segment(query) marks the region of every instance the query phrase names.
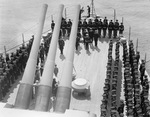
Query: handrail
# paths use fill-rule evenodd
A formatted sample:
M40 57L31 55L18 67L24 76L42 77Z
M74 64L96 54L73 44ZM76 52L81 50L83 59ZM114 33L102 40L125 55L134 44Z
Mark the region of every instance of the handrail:
M20 43L22 44L19 44L7 50L6 51L7 52L12 50L22 45L24 43ZM48 30L42 33L43 34L48 33L46 32L51 31L51 29ZM26 43L30 41L30 39L24 42L25 43ZM5 52L5 51L1 53L4 54L5 54Z

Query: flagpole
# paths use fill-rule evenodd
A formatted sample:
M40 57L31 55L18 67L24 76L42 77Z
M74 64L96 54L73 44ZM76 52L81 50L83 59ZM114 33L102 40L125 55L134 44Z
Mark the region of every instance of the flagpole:
M23 47L25 43L24 38L24 34L22 32L22 35Z
M116 10L114 8L114 23L116 20Z
M6 59L6 54L7 54L6 50L6 46L4 46L4 50L5 56Z
M124 21L124 17L122 17L122 24Z
M136 54L138 50L138 39L137 37L136 49Z
M131 27L129 27L129 40L130 42L131 31Z

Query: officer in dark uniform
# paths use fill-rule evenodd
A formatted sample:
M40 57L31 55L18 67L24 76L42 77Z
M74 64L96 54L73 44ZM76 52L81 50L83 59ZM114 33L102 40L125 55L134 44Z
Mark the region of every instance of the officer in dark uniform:
M105 38L107 30L108 25L108 21L106 16L103 21L103 38Z
M89 37L92 42L90 43L94 43L93 42L94 31L91 27L88 32L89 32L88 35L89 33Z
M98 29L97 29L95 30L94 31L94 37L95 47L97 47L98 40L99 34L98 33Z
M83 6L80 10L79 15L79 20L81 20L81 15L84 11L84 7Z
M11 61L8 61L8 66L10 75L11 83L12 84L13 84L15 80L14 71L13 73L14 69L13 71L13 65Z
M63 39L59 39L59 47L61 54L63 54L63 50L65 45L65 43Z
M70 35L72 24L71 19L70 18L67 24L67 28L68 38Z
M121 25L119 27L119 34L122 35L124 30L124 26L122 22Z
M8 61L10 60L9 55L7 52L6 57L6 64L7 62Z
M40 47L39 52L40 50L40 55L41 63L45 62L44 61L44 51L45 53L44 49L45 51L43 44L41 44Z
M117 35L119 28L119 24L117 19L114 25L114 38L118 37L117 36Z
M53 32L55 24L53 20L52 21L51 26L52 32Z
M101 39L101 31L103 27L103 22L102 24L101 18L98 22L98 26L99 36Z
M80 33L82 26L82 22L83 21L79 20L78 25L78 30Z
M76 50L78 50L78 48L80 44L79 45L80 41L81 35L79 31L78 30L76 41Z
M110 39L112 35L113 26L114 28L114 22L113 24L112 19L109 23L108 28L108 35Z
M85 48L88 52L89 50L89 43L91 43L91 42L88 32L84 38L85 38Z
M44 68L44 63L41 63L40 66L40 70L41 76L42 76Z
M92 20L90 19L89 18L87 26L89 32L90 27L91 29L92 27Z
M57 79L53 78L52 87L52 92L53 96L56 96L57 92L58 85L56 80Z
M67 23L65 19L62 19L61 26L63 38L66 34L67 26Z
M86 17L90 17L90 6L87 6L88 10L87 8L88 12L88 16Z
M88 25L87 21L86 20L85 18L82 25L82 32L86 31L84 30L87 29ZM83 34L82 33L82 35L83 35Z
M139 71L140 69L140 72L141 76L140 74L141 83L143 83L143 77L145 74L145 70L146 68L145 67L145 63L144 60L140 66Z
M140 52L138 50L136 54L137 65L138 65L140 57Z

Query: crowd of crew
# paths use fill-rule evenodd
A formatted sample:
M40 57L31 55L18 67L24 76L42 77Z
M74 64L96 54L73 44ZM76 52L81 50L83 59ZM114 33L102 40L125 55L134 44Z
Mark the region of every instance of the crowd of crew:
M101 117L105 117L110 115L108 115L109 112L111 117L119 117L117 116L123 117L125 113L124 114L124 109L126 109L126 114L127 116L138 117L149 117L150 115L150 105L148 97L149 95L149 84L147 75L145 75L145 59L144 61L143 59L141 64L139 64L140 55L138 51L136 53L134 50L133 43L131 39L129 42L129 49L128 49L126 40L122 42L123 48L123 55L124 75L124 82L123 87L124 85L124 91L125 101L120 99L120 103L118 107L117 102L116 94L117 90L117 82L118 76L119 62L119 47L120 43L116 41L116 48L115 53L116 57L114 63L114 65L112 65L112 49L113 47L112 40L110 40L108 52L108 57L107 68L103 97L101 107ZM110 107L110 113L109 111L108 113L109 109ZM113 68L113 73L112 71Z
M126 107L127 112L127 116L142 117L149 117L150 115L150 107L148 98L149 90L148 78L147 77L145 74L145 62L146 61L142 60L142 64L140 65L140 69L138 69L139 60L140 56L139 57L139 52L135 52L134 50L133 43L131 40L129 43L129 50L128 52L127 44L125 41L123 44L123 53L124 71L124 87Z
M124 113L124 105L127 111L127 116L142 117L150 117L150 107L148 97L149 91L149 87L147 75L145 75L145 63L144 59L138 68L140 56L139 51L135 53L132 40L129 43L129 52L125 41L122 43L123 47L123 53L124 75L124 82L125 102L121 100L118 108L117 105L117 87L119 64L119 56L120 58L119 52L120 42L118 41L116 42L115 59L114 63L112 62L112 58L113 40L111 39L110 40L108 52L108 57L107 70L105 82L103 98L101 108L101 117L105 117L107 115L108 103L112 102L111 103L110 115L113 117L116 117L118 113L122 117ZM15 82L23 71L26 65L34 38L34 35L27 44L23 44L20 48L10 54L7 53L5 58L0 54L0 101L4 98L11 87ZM93 22L90 18L88 22L84 19L83 23L80 19L78 26L78 31L76 41L76 50L77 50L83 36L83 41L86 50L89 50L89 43L95 43L95 47L99 46L98 45L98 38L105 38L107 33L109 38L111 38L113 33L113 38L117 38L121 34L123 34L124 28L123 23L119 23L117 19L116 22L112 22L112 20L108 21L106 17L102 22L102 19L98 19L96 18ZM39 69L40 65L40 76L43 74L44 61L48 53L49 47L51 40L51 32L47 36L43 37L43 43L41 43L38 54L37 63L37 67L36 74ZM60 34L58 42L61 54L63 54L63 51L65 43L61 37L70 36L71 29L72 23L70 18L68 22L64 19L62 19ZM53 20L51 26L53 32L55 24ZM39 80L39 76L37 76L34 81ZM109 95L111 91L111 96ZM112 71L113 68L113 73Z
M16 52L6 53L5 57L2 53L0 56L0 100L4 99L4 98L9 91L11 87L20 76L24 70L26 65L26 63L28 59L32 45L34 38L34 34L31 39L27 43L23 43L17 50L16 48ZM37 65L35 75L34 82L36 82L36 80L40 81L40 76L41 76L43 72L45 59L48 53L49 47L51 40L51 33L48 33L47 36L43 36L43 42L41 42L39 49L37 60Z
M89 50L89 44L94 42L95 47L99 46L98 45L98 39L102 37L105 38L106 36L106 34L108 34L108 38L112 38L112 34L113 36L113 38L118 38L118 37L123 35L124 27L123 23L120 23L120 25L117 19L114 23L111 19L109 22L106 16L103 20L101 19L95 18L94 20L90 19L79 20L78 27L76 42L76 49L77 51L81 41L81 38L83 38L83 42L86 50ZM67 22L66 19L62 18L61 26L60 30L59 39L59 47L62 55L63 53L64 45L65 45L63 37L69 37L70 35L72 25L72 21L69 19ZM51 26L52 32L54 29L55 23L52 21Z
M34 37L32 37L32 40L31 38L29 42L28 42L26 46L24 44L15 51L17 52L13 52L9 54L8 52L4 58L3 54L0 55L0 100L3 100L6 95L9 91L11 87L19 77L24 70L24 69L26 65L27 59L28 61L28 56L29 56L33 40Z
M108 56L107 69L105 82L104 91L102 102L101 109L101 117L111 116L112 117L117 117L118 113L119 113L120 117L123 113L124 104L123 101L119 101L120 105L118 108L117 95L117 90L118 90L117 88L118 78L121 78L118 76L119 70L120 55L119 52L120 43L118 40L116 43L115 56L115 60L113 63L112 52L113 46L113 42L114 41L110 40L108 52ZM110 107L110 112L109 112L108 113L109 109ZM109 108L108 106L109 104ZM108 114L110 113L110 115Z

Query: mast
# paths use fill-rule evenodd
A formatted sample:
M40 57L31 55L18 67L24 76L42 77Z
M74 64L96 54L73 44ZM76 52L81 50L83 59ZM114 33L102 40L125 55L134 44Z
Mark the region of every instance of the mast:
M131 31L131 27L129 27L129 40L130 42Z
M66 7L65 10L65 19L67 19Z
M138 50L138 39L137 37L136 48L136 54Z
M91 11L90 12L90 16L92 17L96 16L94 5L94 0L91 0L91 4L90 7Z
M122 17L122 24L124 21L124 17Z
M94 5L93 0L92 0L91 5L92 9L92 13L91 16L93 17L94 16L93 11L94 13Z
M22 35L23 47L25 45L24 36L23 32Z
M116 20L116 10L114 8L114 23Z

